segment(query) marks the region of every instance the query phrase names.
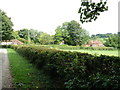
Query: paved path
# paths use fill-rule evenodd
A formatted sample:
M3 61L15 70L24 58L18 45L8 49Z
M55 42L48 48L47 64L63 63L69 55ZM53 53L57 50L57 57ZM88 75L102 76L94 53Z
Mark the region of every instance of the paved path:
M0 90L1 90L2 86L2 59L1 48L0 50Z
M12 79L10 73L9 66L9 62L8 58L7 51L6 49L0 49L0 89L1 90L1 88L11 88L12 86Z

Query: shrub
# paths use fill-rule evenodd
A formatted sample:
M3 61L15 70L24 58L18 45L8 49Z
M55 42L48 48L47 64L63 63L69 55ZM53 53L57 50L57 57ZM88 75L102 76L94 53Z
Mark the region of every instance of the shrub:
M109 88L107 87L116 88L120 88L120 59L119 57L100 55L102 56L94 56L90 54L77 52L71 52L61 51L59 50L42 47L30 46L13 46L15 45L11 46L13 48L22 55L27 57L30 62L37 66L38 69L40 69L44 70L45 73L50 75L53 80L56 78L58 79L56 80L61 80L63 85L63 87L68 88L95 88Z
M18 40L26 44L28 43L28 40L27 40L23 38L18 38Z
M0 45L0 48L10 48L10 45Z

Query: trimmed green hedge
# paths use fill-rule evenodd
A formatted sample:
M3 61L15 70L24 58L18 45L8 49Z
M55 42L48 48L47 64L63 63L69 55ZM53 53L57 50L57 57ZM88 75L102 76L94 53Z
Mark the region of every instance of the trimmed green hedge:
M30 46L32 47L26 46L12 46L13 50L14 49L22 55L28 58L29 61L35 65L40 69L44 70L45 73L50 75L53 79L57 78L56 80L60 81L63 85L63 87L71 89L69 88L113 88L111 89L117 88L115 89L120 88L120 59L119 57L100 55L102 56L94 56L90 54L77 52L72 52L60 51L55 49L51 49L43 47L38 47Z

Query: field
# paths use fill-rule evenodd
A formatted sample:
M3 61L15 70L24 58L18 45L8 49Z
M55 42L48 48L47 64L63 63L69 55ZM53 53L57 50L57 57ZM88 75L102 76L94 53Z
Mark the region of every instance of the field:
M109 51L101 50L87 50L83 49L85 50L63 50L66 51L73 51L71 52L75 51L78 52L87 53L95 55L101 55L102 53L102 55L115 56L119 56L118 51L118 50Z
M40 47L38 46L43 46L49 48L53 48L58 49L64 51L68 51L75 52L73 51L77 52L88 53L94 55L102 55L113 56L117 56L118 57L119 56L120 57L119 53L120 51L118 49L108 50L98 50L84 49L80 49L80 47L78 46L74 46L60 45L36 45L36 46Z

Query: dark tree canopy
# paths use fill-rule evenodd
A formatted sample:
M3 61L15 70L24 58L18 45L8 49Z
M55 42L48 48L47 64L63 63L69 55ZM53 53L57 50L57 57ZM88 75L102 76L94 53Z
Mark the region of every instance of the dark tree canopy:
M79 9L78 13L80 13L80 19L81 23L88 22L92 22L94 20L95 21L97 19L101 12L107 11L108 10L107 1L107 0L106 1L100 0L100 2L92 2L92 0L81 0L81 7Z
M6 14L6 13L1 10L0 11L0 34L1 32L0 37L2 40L9 40L13 38L12 35L13 29L12 28L13 24L11 20L11 18L9 18Z
M111 37L112 33L107 33L105 34L100 34L92 35L91 38L109 38L110 35Z

